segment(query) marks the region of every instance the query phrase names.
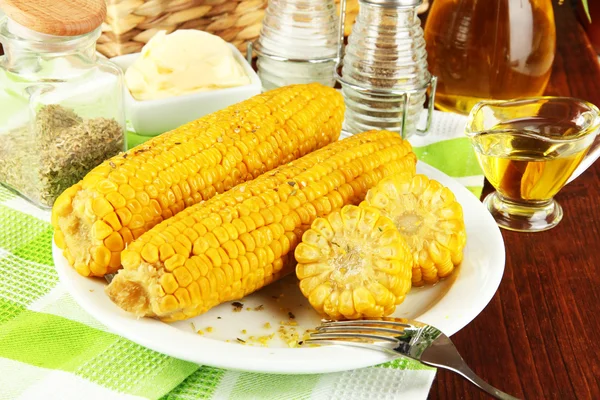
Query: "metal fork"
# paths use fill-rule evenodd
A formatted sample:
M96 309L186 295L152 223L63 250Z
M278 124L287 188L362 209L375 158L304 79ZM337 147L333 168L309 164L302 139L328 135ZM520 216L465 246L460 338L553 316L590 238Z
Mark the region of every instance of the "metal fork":
M497 399L506 400L516 400L518 399L501 391L490 385L474 373L467 365L448 336L433 326L416 321L396 318L386 318L382 319L371 319L348 321L324 321L304 344L331 344L348 345L382 351L387 353L409 357L426 365L450 370L458 374L485 392Z

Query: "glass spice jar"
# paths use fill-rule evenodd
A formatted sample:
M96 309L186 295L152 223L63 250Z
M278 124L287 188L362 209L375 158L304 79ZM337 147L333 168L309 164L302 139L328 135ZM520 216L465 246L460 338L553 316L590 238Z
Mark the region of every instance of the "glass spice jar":
M269 0L262 26L260 35L256 43L258 73L265 91L286 85L316 82L332 87L335 85L334 69L339 48L338 17L334 0Z
M343 59L342 75L339 79L346 104L346 111L344 129L352 134L373 129L384 129L401 133L403 137L409 137L415 133L424 134L428 127L432 113L431 107L425 132L417 128L429 86L431 86L431 97L435 97L435 79L428 70L424 36L417 10L423 0L359 0L359 12L348 40Z
M107 60L96 57L95 45L106 10L103 0L99 0L96 8L89 6L96 1L57 1L51 4L58 7L55 23L63 25L40 24L42 17L26 15L17 7L9 7L18 0L0 0L6 16L0 18L0 41L6 54L0 58L0 182L19 193L38 206L50 208L60 193L82 179L86 173L106 159L125 150L125 117L123 109L123 87L121 70ZM70 8L79 5L86 11L99 13L87 20L90 24L69 25L69 17L61 18L60 3L66 3L62 13L68 13ZM35 26L24 26L30 20Z

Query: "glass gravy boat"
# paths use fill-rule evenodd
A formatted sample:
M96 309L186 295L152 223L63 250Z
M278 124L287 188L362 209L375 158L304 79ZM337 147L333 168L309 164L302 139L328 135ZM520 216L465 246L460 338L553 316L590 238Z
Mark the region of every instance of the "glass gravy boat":
M500 227L510 230L532 232L551 229L559 223L563 215L562 207L553 198L571 178L583 172L578 168L583 160L586 168L594 160L585 159L600 129L600 111L592 104L578 99L563 97L539 97L504 101L483 101L476 104L471 111L465 130L471 141L480 164L487 179L496 190L485 198L484 203Z

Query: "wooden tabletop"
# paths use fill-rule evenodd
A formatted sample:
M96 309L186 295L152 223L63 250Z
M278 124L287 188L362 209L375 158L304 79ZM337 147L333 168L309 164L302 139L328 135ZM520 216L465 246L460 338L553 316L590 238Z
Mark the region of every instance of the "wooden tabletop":
M460 353L474 371L491 384L517 397L529 399L600 399L600 160L555 197L564 209L564 220L555 228L546 232L528 234L502 231L506 248L506 266L503 279L498 291L484 311L471 323L452 337ZM547 94L579 97L600 106L600 70L596 55L593 51L568 2L559 7L554 0L557 30L557 53ZM433 399L469 399L488 398L472 386L452 373L439 370L428 398Z

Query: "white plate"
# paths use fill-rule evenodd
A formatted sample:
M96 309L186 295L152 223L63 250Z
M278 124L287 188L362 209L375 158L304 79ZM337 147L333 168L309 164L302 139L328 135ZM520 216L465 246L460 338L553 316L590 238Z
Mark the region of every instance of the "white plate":
M54 259L60 279L79 304L88 312L116 333L153 350L178 358L205 365L237 370L271 373L323 373L347 370L375 365L392 359L384 354L363 349L329 346L306 348L288 348L276 332L281 321L288 322L288 310L293 313L298 324L295 328L301 334L319 324L319 317L310 307L298 289L293 275L271 285L243 299L244 309L240 312L234 312L231 303L225 303L194 319L170 324L147 318L137 319L114 305L103 292L105 285L103 280L85 278L77 274L63 257L59 249L53 246ZM452 335L474 319L485 307L496 291L503 275L505 256L503 240L497 225L478 199L459 183L432 167L419 161L417 171L437 180L451 189L463 207L468 239L463 263L451 277L432 287L413 288L402 305L398 307L394 316L415 319L436 326L448 335ZM249 336L262 336L275 333L268 347L248 346ZM247 345L236 344L236 338L246 339ZM194 329L205 331L204 335L197 334ZM264 310L254 311L259 305L263 305ZM211 334L207 332L206 327L213 327ZM272 297L283 294L278 301ZM268 321L272 328L264 328Z

